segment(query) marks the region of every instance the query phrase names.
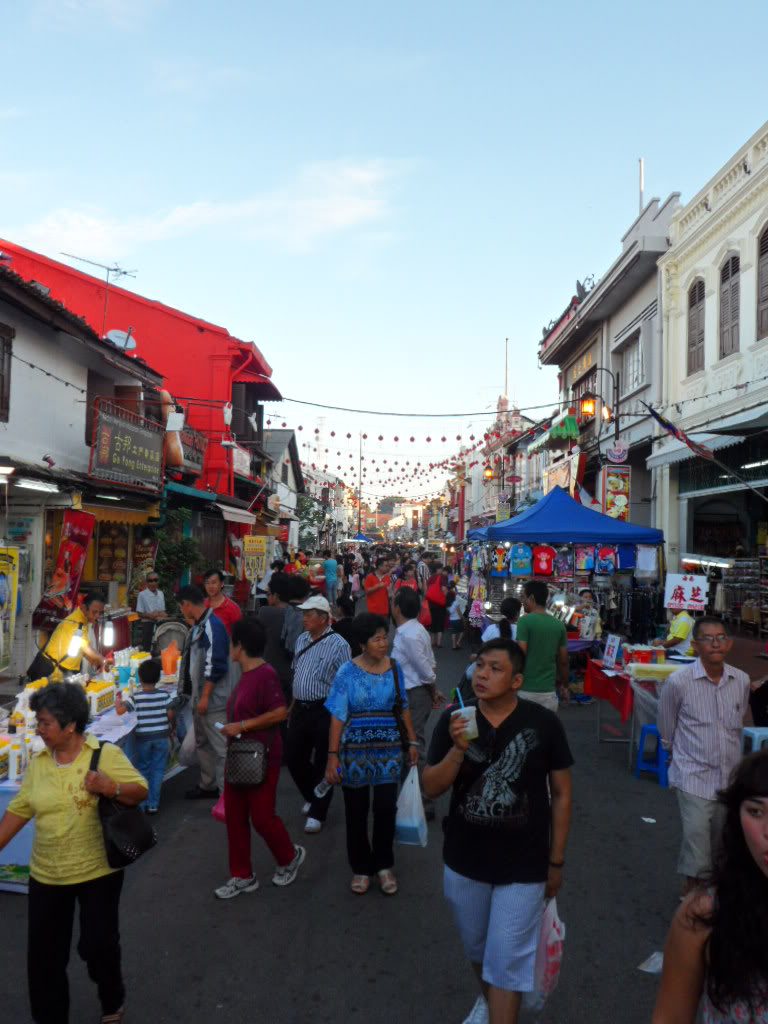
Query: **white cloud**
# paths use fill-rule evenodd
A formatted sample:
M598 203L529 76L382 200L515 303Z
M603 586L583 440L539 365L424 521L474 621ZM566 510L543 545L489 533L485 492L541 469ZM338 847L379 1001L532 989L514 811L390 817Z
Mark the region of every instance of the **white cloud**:
M213 91L252 83L255 77L254 71L236 66L208 66L188 59L165 59L154 62L151 73L151 82L155 89L163 92L187 95L195 93L207 94Z
M50 252L70 251L108 260L122 258L151 243L185 238L191 239L213 227L225 234L272 243L279 248L296 252L308 252L323 239L357 228L382 225L391 215L389 195L395 179L405 171L407 164L402 161L371 160L359 163L338 161L312 164L303 169L291 183L283 187L239 200L201 200L167 209L124 218L92 206L64 206L54 209L38 220L8 229L6 236L30 247Z

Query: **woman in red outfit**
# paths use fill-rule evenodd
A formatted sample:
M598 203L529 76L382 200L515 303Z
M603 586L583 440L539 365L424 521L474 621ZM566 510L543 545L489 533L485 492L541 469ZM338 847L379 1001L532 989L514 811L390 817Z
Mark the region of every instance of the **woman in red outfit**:
M231 640L231 659L241 665L242 675L227 704L227 723L221 731L229 742L241 735L264 743L268 750L266 779L258 786L234 786L225 781L224 798L231 879L214 892L218 899L230 899L242 893L257 890L259 883L252 871L250 824L264 840L278 864L271 882L278 886L287 886L293 882L305 857L305 849L292 843L284 824L275 811L276 793L282 758L282 740L278 726L289 715L277 672L262 659L267 637L263 627L256 619L241 619L233 624Z

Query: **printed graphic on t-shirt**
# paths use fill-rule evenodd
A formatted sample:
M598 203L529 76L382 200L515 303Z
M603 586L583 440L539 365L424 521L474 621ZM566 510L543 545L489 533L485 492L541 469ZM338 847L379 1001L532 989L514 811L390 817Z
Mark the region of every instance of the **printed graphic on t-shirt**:
M553 547L546 545L533 547L533 555L534 575L551 576L553 573L554 560L556 555L556 551Z
M510 554L510 568L512 576L526 576L531 574L531 563L532 555L530 546L523 543L517 543L512 546Z
M500 757L490 765L469 789L459 812L468 823L490 827L521 828L527 825L529 818L529 807L527 794L518 792L515 784L519 782L528 756L539 744L537 733L532 729L524 729L512 739Z

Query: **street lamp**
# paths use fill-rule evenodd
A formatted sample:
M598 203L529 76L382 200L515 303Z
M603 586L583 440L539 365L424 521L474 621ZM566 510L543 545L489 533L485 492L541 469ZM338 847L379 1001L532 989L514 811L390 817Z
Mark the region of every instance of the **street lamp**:
M620 376L618 371L614 372L605 367L598 366L593 369L606 374L611 378L613 390L613 398L612 407L600 396L590 391L586 391L579 397L580 413L582 418L589 418L595 416L597 398L600 397L602 404L601 416L605 422L614 422L614 432L615 440L619 440L620 425L619 414L619 394Z

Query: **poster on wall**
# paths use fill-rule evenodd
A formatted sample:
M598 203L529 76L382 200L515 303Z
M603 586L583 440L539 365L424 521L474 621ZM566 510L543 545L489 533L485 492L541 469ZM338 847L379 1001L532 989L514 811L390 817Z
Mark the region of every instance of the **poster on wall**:
M64 513L58 552L51 580L33 614L32 621L33 628L43 628L64 618L74 610L88 548L93 535L96 518L93 514L81 510L67 509Z
M17 548L0 547L0 671L5 671L10 667L15 629L18 589L19 552Z
M155 567L159 541L147 536L140 538L134 535L134 542L131 560L129 581L130 585L129 602L134 603L139 591L143 588L146 577Z
M267 566L267 549L268 537L250 535L242 538L244 551L245 567L245 576L249 581L254 582L265 575Z
M708 589L708 581L706 576L675 574L666 575L664 605L668 610L679 611L686 610L704 612L706 608Z
M99 523L97 546L97 579L101 582L115 582L123 584L127 582L128 576L128 552L129 538L127 525L115 523Z
M604 513L615 519L628 522L630 517L630 491L631 467L627 465L621 466L615 465L602 470L602 504Z

